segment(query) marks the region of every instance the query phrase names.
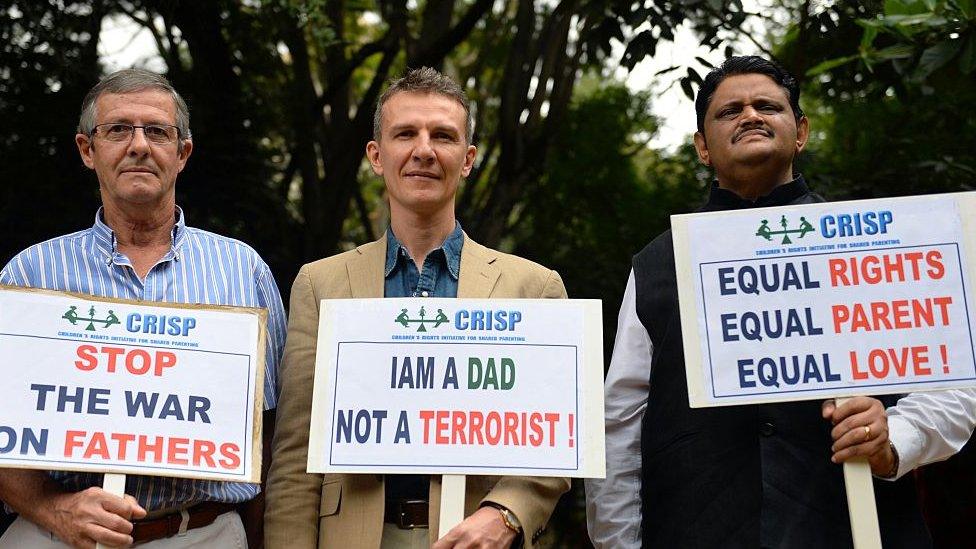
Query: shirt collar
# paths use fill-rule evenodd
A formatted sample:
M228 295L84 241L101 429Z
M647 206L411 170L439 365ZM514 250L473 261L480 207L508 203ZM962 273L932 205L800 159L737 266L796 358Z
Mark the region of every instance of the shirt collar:
M448 236L439 248L431 251L431 253L441 250L444 254L450 276L456 281L459 277L460 261L464 238L464 234L458 221L456 221L454 230ZM384 277L388 277L398 265L398 259L401 255L406 258L410 257L409 252L396 237L391 226L387 230L387 250Z
M730 190L719 187L717 181L713 182L707 203L702 210L708 211L765 207L785 205L791 203L804 195L809 194L810 191L802 175L798 175L792 181L778 186L773 189L766 195L759 197L754 201L743 198Z
M94 249L110 260L115 256L117 244L115 234L111 227L106 224L103 218L104 214L104 208L100 206L96 213L92 232ZM163 259L179 259L179 249L185 241L187 230L183 211L178 205L175 212L176 220L172 233L173 244L171 249Z

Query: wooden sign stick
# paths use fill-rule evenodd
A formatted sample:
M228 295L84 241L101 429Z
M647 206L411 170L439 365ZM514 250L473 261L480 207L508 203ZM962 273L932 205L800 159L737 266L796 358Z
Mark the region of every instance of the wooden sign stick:
M882 549L879 524L873 487L872 473L867 458L861 457L844 462L843 467L854 549ZM835 402L838 407L848 399L844 398L836 398Z
M438 539L444 537L448 531L463 521L464 517L464 508L466 476L460 475L444 474L441 480L441 491Z
M120 499L125 497L126 474L106 473L103 480L103 489L109 493L118 496ZM99 543L96 545L96 549L110 549L110 547Z

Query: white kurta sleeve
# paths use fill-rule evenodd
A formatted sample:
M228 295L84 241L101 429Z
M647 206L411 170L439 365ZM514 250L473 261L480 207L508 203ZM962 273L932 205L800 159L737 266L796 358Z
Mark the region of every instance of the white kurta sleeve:
M588 533L596 548L639 548L641 544L641 425L648 399L652 344L645 328L637 316L635 278L631 270L618 316L617 332L610 364L605 383L606 479L586 479L585 484Z
M976 389L955 389L942 391L912 393L903 398L894 406L887 409L890 440L899 454L899 468L893 480L922 465L945 459L958 452L969 439L976 425Z

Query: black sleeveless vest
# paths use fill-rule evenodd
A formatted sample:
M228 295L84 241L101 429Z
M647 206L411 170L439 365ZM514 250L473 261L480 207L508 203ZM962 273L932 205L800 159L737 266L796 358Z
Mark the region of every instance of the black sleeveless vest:
M642 480L641 489L643 546L652 548L711 549L721 548L820 549L851 548L852 544L842 467L830 462L830 424L821 418L821 401L691 409L688 403L671 231L661 234L633 258L638 314L653 344L649 399L642 425ZM923 549L933 546L919 509L911 475L896 482L874 481L884 549ZM823 202L822 198L810 192L801 176L753 203L743 199L714 185L704 211ZM897 397L882 397L886 407L897 401Z

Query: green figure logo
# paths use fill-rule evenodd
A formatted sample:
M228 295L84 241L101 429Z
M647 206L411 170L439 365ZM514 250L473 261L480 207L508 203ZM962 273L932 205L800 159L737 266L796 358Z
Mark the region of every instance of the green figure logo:
M442 309L437 309L437 315L431 319L426 319L426 311L422 305L418 313L419 319L410 319L406 308L402 309L400 314L396 317L395 322L400 324L404 327L409 327L410 322L418 324L417 332L427 332L426 324L433 323L433 328L437 328L442 324L447 323L449 319Z
M120 324L119 320L112 310L108 310L108 315L103 319L95 318L96 311L94 306L89 307L88 318L80 317L77 311L77 306L71 306L63 315L62 318L68 320L72 325L76 325L79 321L88 323L85 331L96 331L94 323L99 323L103 324L103 328L107 328L114 324Z
M809 232L815 232L814 228L804 217L800 216L800 221L799 228L793 229L788 228L789 224L784 214L781 219L780 224L783 228L782 230L773 231L768 224L768 220L763 219L755 235L764 238L768 241L771 241L773 235L783 235L782 244L792 244L789 235L792 233L800 233L796 238L801 238Z

